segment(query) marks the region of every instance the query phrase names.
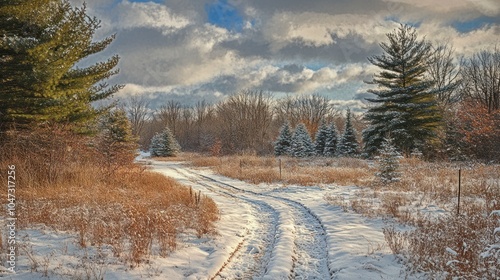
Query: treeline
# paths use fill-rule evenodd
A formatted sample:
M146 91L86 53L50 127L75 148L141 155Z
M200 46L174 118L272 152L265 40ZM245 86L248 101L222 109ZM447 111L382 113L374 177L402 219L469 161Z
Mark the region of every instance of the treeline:
M334 122L338 128L343 128L345 120L340 111L334 107L331 99L318 95L311 95L274 99L272 94L261 91L244 90L216 104L208 104L202 100L192 107L183 106L178 102L171 101L155 110L149 109L150 105L146 99L137 97L128 99L123 105L132 124L133 131L140 139L140 146L145 150L149 149L153 135L167 127L172 131L184 151L190 151L207 153L219 155L237 153L270 154L274 153L274 143L278 135L280 127L287 121L292 127L303 124L306 130L312 135L316 133L323 122ZM359 131L365 128L360 116L352 115L352 125Z
M351 121L352 117L350 110L347 110L346 118L344 128L344 132L340 136L337 130L336 126L334 122L328 125L323 120L316 133L314 141L312 140L308 131L305 125L301 123L292 131L287 121L282 127L278 137L274 145L274 155L279 156L289 156L302 158L315 156L330 157L340 156L343 157L354 157L359 156L360 150L356 131L353 126Z
M68 133L107 156L109 161L122 162L110 149L116 147L116 154L124 151L123 146L131 152L136 137L144 150L149 149L152 137L168 128L176 138L183 150L217 154L244 153L271 154L275 152L275 144L280 129L286 121L294 130L302 124L313 142L322 123L333 124L342 132L348 120L328 98L318 95L299 96L276 99L269 92L248 90L236 93L216 104L208 104L202 100L190 108L172 100L153 111L145 99L133 98L125 101L121 109L113 106L96 108L95 102L109 97L121 89L122 85L110 85L105 81L117 73L118 55L85 67L78 67L87 57L102 52L114 39L113 35L97 42L92 38L100 24L99 20L87 16L85 7L73 7L67 0L17 0L0 2L0 139L5 146L15 138L13 132L21 132L26 136L40 128L45 133L51 130ZM384 139L391 138L399 152L408 155L416 149L429 158L434 157L458 160L474 158L489 161L500 161L500 50L496 48L479 52L467 57L457 58L451 45L432 43L418 37L415 28L404 25L387 35L386 41L380 44L384 54L367 58L380 69L369 83L373 97L367 99L367 112L362 115L349 114L359 147L357 154L370 157L377 154ZM161 142L155 142L161 151Z
M369 91L374 97L366 99L366 113L362 115L351 115L356 134L356 140L359 146L353 154L370 157L378 154L384 139L392 139L398 151L403 154L422 153L428 158L457 160L476 159L488 161L500 161L500 52L497 48L481 51L469 57L456 58L453 47L448 44L432 43L424 39L419 39L415 28L406 25L402 25L387 35L387 41L380 44L384 51L383 55L368 57L369 61L380 69L368 83L374 86ZM286 123L293 129L302 124L312 141L316 141L318 129L322 123L334 123L338 129L343 129L347 120L328 98L319 95L301 96L275 99L268 92L247 90L235 94L216 104L208 104L202 101L191 107L184 107L179 102L170 101L153 112L145 99L131 98L124 106L132 123L134 132L140 139L141 147L147 149L154 134L166 127L170 128L184 150L219 154L242 153L271 154L275 151L275 144L281 127Z

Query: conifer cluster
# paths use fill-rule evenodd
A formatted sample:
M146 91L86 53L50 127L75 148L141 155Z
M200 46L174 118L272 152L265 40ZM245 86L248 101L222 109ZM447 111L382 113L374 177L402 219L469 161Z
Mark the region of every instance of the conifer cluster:
M341 156L354 157L359 155L359 145L356 137L356 133L351 121L351 115L350 110L347 111L345 128L344 132L340 138L336 127L333 122L329 125L322 121L316 133L314 142L311 138L306 126L301 122L292 133L289 123L287 122L281 127L279 135L274 144L274 151L276 156L281 156L286 155L300 158L314 156L321 156L328 157Z

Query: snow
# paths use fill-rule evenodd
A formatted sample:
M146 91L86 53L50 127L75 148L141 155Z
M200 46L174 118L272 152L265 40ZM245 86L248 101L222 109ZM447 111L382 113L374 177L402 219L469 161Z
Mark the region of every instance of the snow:
M335 186L316 187L290 186L284 188L275 184L261 184L257 186L233 179L214 174L209 170L190 170L220 184L228 190L238 190L242 197L251 198L255 200L260 199L273 207L280 215L276 221L277 225L277 237L273 248L270 262L261 269L265 271L263 279L284 279L291 275L298 279L327 279L331 278L340 279L400 279L404 268L386 246L382 230L385 225L381 218L367 218L355 213L346 213L339 207L330 205L322 198L326 193L354 195L358 188L353 187ZM296 213L298 209L303 209L311 214L301 222L312 224L316 218L320 223L315 227L324 227L324 245L306 248L300 246L304 239L297 240L301 227L297 224L298 214L291 217L289 213ZM311 264L320 261L318 256L315 260L313 255L320 255L328 261L324 270ZM293 266L295 274L290 274L290 264L292 257L300 257ZM237 275L226 272L226 279L234 279ZM280 235L280 228L285 229L285 235ZM246 262L254 262L249 258L244 256ZM254 275L261 275L262 271L256 271ZM171 166L177 163L164 163ZM313 250L324 251L318 254ZM295 246L291 243L295 238ZM289 204L298 204L293 207ZM375 248L381 248L378 252ZM301 266L299 262L306 265Z
M93 247L83 249L77 246L77 234L47 230L41 227L17 232L27 245L26 250L21 250L15 276L1 270L0 274L15 279L37 279L47 275L51 278L68 278L96 273L103 275L104 279L392 279L412 279L413 275L406 275L404 267L385 245L382 229L385 225L383 218L368 218L356 213L344 212L342 207L329 204L323 197L327 194L355 197L358 188L351 186L326 185L322 186L289 186L285 188L278 184L265 184L255 185L217 175L210 170L189 168L178 162L161 162L147 159L148 154L142 152L136 160L147 164L155 171L170 177L212 198L218 205L221 215L216 224L217 235L199 238L187 234L181 235L177 251L165 258L152 256L149 263L133 268L127 266L114 257L110 248L97 249ZM34 258L40 263L34 272L30 258Z
M457 252L452 249L448 247L447 246L446 250L448 253L454 256L456 256L459 254Z

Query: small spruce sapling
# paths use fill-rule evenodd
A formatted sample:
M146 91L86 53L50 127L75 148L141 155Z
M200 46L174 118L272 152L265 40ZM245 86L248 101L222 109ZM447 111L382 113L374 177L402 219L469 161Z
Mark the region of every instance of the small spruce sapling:
M327 157L333 157L337 154L336 153L338 142L338 134L337 129L334 123L331 124L331 125L327 127L326 135L325 144L323 152L323 155Z
M401 174L399 171L399 159L403 157L400 154L396 149L391 138L384 138L384 140L379 151L380 155L376 158L378 162L379 171L375 175L379 178L381 182L386 184L400 181Z
M323 122L322 122L316 134L315 139L314 145L315 147L315 151L316 155L321 156L325 156L324 151L325 151L325 147L327 143L328 131L328 126Z
M152 156L169 157L175 156L179 153L181 148L174 136L168 127L161 132L156 134L151 140L150 151Z
M359 155L359 145L357 141L356 132L352 123L351 118L351 113L349 108L346 114L346 120L345 129L343 134L338 144L337 149L337 154L340 156L353 157Z
M288 122L285 122L281 128L280 131L279 135L275 143L274 144L274 152L275 156L291 155L290 154L292 137L292 133Z

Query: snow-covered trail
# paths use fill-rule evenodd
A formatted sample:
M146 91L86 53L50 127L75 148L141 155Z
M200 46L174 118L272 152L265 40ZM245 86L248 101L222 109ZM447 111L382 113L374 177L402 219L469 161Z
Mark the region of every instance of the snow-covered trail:
M331 279L332 275L329 268L328 243L325 229L319 218L309 209L297 201L251 190L252 186L239 184L235 186L185 167L178 163L153 161L152 165L154 170L174 178L182 183L192 186L196 190L200 190L214 199L221 210L221 216L223 220L228 209L234 210L235 203L245 211L247 221L245 230L239 230L239 235L236 239L227 232L221 232L222 238L233 241L226 244L231 248L218 256L219 260L214 262L212 267L207 269L208 276L213 279ZM233 227L238 228L239 221L234 221ZM222 220L220 223L230 222Z
M323 197L326 195L356 200L358 187L352 186L323 185L319 186L305 186L291 185L284 187L280 184L251 184L219 175L208 169L195 169L187 167L181 162L164 162L141 158L137 159L155 171L166 175L212 198L217 204L221 214L216 224L216 235L198 237L195 232L181 232L177 237L177 249L167 257L152 255L148 261L132 269L113 255L111 248L105 249L93 247L81 248L78 244L79 238L76 233L55 231L39 227L17 231L29 248L29 253L19 255L16 274L0 273L0 277L5 276L9 279L27 280L44 278L50 275L49 279L78 278L89 273L99 273L104 280L127 279L217 280L230 279L334 279L342 280L359 279L424 279L420 276L408 275L405 268L386 246L382 228L386 225L383 217L368 218L356 213L343 211L342 207L329 204ZM47 265L44 269L33 270L33 260Z
M271 250L275 246L279 213L267 203L244 197L239 197L236 192L226 190L217 186L217 185L202 178L197 174L169 163L168 167L187 180L182 183L188 184L194 187L197 186L204 189L204 194L213 195L221 195L228 200L221 203L235 203L244 204L251 209L252 218L250 223L251 227L247 228L244 234L239 236L241 240L236 248L231 253L214 275L210 275L210 279L230 279L235 276L241 279L249 279L260 272L265 269L270 260ZM182 182L177 176L176 179ZM219 200L218 205L221 206Z

